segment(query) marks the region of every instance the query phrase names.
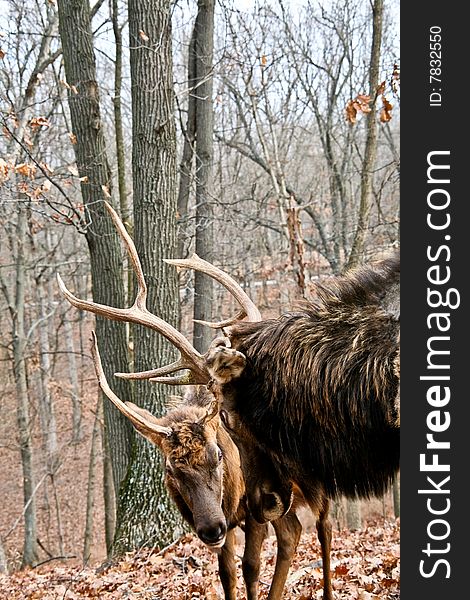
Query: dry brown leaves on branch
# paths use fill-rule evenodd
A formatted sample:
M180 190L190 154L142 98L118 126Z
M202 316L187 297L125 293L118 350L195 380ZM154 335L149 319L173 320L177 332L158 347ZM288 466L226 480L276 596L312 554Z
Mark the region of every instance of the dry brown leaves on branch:
M220 600L223 596L217 573L217 558L194 535L186 535L170 548L161 552L143 551L129 555L111 566L96 568L58 564L54 566L44 565L35 569L20 571L10 576L0 575L0 600L78 600L88 598L104 600ZM399 522L381 522L370 525L361 531L334 531L332 558L333 587L336 600L397 600L399 596ZM320 600L322 596L322 584L321 563L318 559L320 552L315 533L304 533L290 571L284 595L285 600ZM260 600L266 598L274 568L276 550L275 537L270 536L263 547L260 592ZM246 599L241 572L242 545L237 545L238 599Z
M392 117L391 112L393 106L387 99L383 94L382 96L382 100L383 106L380 112L380 121L384 123L390 121Z
M37 129L41 127L46 127L46 128L50 127L50 123L47 119L46 117L40 116L39 117L35 117L30 120L29 124L33 129Z
M345 111L346 120L351 124L355 124L359 114L369 114L372 110L370 105L371 101L371 97L367 95L358 94L355 99L349 101L346 106ZM393 118L391 113L393 106L386 97L387 82L384 79L378 86L375 93L375 98L381 97L382 103L382 107L379 114L379 118L382 123L387 123ZM398 65L396 63L393 68L393 72L389 83L391 92L394 95L398 94L400 79L400 73Z
M361 94L358 94L354 100L349 101L346 107L346 118L351 124L355 124L357 121L357 116L359 113L366 114L370 113L371 109L369 105L371 100L370 96Z

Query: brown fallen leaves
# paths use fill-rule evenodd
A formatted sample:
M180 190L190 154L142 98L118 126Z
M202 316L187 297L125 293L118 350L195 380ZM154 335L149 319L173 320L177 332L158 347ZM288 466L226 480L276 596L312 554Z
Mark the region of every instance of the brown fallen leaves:
M0 600L78 600L87 598L105 600L218 600L224 597L217 574L217 558L194 535L186 535L169 548L160 552L146 550L127 555L120 561L112 565L97 567L70 566L61 564L43 566L18 572L8 576L0 574ZM374 523L360 531L333 531L332 569L335 600L397 600L399 596L399 521ZM304 533L290 571L284 595L285 600L320 600L322 596L322 576L318 542L314 533ZM265 543L263 550L260 590L260 599L266 598L275 563L276 548L275 539L272 535ZM243 548L241 544L237 547L238 587L238 599L246 599L241 572L240 556Z

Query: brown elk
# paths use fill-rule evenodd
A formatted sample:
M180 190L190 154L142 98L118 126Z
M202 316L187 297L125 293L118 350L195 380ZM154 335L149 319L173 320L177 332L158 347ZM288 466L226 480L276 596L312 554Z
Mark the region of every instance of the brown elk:
M125 378L150 378L172 383L189 383L197 385L181 405L169 411L166 416L159 418L130 402L122 402L112 391L104 375L95 338L92 349L96 372L102 390L113 403L132 423L138 432L159 447L166 459L166 485L182 515L205 544L218 552L219 572L226 600L235 600L236 579L234 556L234 528L244 522L245 536L245 549L242 564L248 600L257 599L261 546L267 532L266 513L272 522L277 537L278 549L275 571L268 598L274 600L281 598L291 561L301 535L301 526L295 511L296 507L305 501L299 489L293 497L292 486L288 485L289 511L275 490L284 488L284 482L278 479L270 458L259 447L247 448L248 435L223 412L223 419L241 446L245 464L248 459L255 473L262 473L270 482L266 489L262 488L263 508L258 517L263 524L257 522L246 508L245 485L237 447L220 422L218 399L221 385L212 381L205 356L199 354L180 332L146 309L147 288L135 246L113 209L106 205L129 253L137 277L138 289L134 305L130 308L116 308L78 299L69 292L58 275L58 281L62 294L76 307L109 318L148 326L163 335L180 350L182 358L171 365L143 373L117 374ZM318 515L317 528L321 545L324 577L324 600L333 600L329 567L331 530L328 518L328 503L319 485L314 503L311 498L309 503ZM229 355L230 368L226 375L228 380L241 376L245 365L244 356L232 350ZM259 314L239 287L228 276L224 283L243 305L251 316ZM212 275L219 277L219 272L202 261L198 264ZM189 376L168 378L170 374L182 369L189 369ZM224 367L219 362L217 374L219 381L224 379ZM221 341L217 339L209 351L219 348Z
M393 257L317 286L318 299L295 312L270 320L255 318L232 325L227 333L228 343L211 349L206 358L211 373L219 385L218 393L224 409L235 419L243 436L248 436L251 449L255 444L270 457L278 481L258 475L246 481L248 501L253 514L272 518L288 510L290 485L297 484L308 502L316 503L319 487L330 499L343 495L353 498L363 498L384 493L399 468L399 259ZM266 512L262 495L267 489L278 494L279 510ZM195 261L170 261L181 266L199 268ZM235 371L230 375L232 363Z

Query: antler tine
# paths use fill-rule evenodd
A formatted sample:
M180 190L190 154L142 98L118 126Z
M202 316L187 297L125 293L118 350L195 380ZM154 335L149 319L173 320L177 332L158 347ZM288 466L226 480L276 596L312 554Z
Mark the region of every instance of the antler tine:
M159 377L158 376L152 377L148 380L152 383L161 383L174 386L185 385L194 385L199 383L195 381L190 372L186 372L186 374L171 377L167 376L163 376Z
M142 380L147 379L153 382L157 381L161 383L166 383L172 385L190 385L194 384L207 383L207 379L203 382L195 378L194 374L191 372L189 364L185 367L183 361L177 361L172 364L148 371L133 373L115 373L114 376L127 380ZM186 373L180 376L174 377L167 377L171 374L183 369L187 369Z
M196 323L199 323L214 329L222 329L230 326L241 320L247 316L245 310L242 309L234 316L228 319L221 321L216 322L212 322L196 319L192 320Z
M231 293L241 306L249 321L256 322L261 320L261 315L257 307L236 281L225 272L206 261L200 258L197 254L193 254L189 259L165 259L166 263L181 267L196 270L208 275L220 283ZM227 324L232 324L235 322L232 318ZM217 327L218 323L214 323L209 326Z
M92 339L91 350L95 369L99 384L103 392L108 398L118 409L126 417L139 429L151 430L155 433L167 436L172 434L172 428L162 426L145 419L140 413L133 409L132 403L125 403L112 391L107 381L102 365L97 343L96 335L93 330Z
M79 299L68 290L59 274L57 274L58 285L62 293L70 303L78 309L85 310L109 319L134 323L148 327L161 334L180 351L181 356L179 360L166 367L162 367L165 371L158 370L158 374L169 374L184 369L191 369L193 382L204 384L210 379L202 356L179 331L159 317L151 313L146 307L147 293L147 286L138 254L133 241L119 217L112 207L107 202L103 202L109 213L127 250L129 256L131 260L138 284L138 289L134 303L130 308L117 308L100 304L95 302ZM149 375L136 373L130 378L139 379L152 377L153 371Z

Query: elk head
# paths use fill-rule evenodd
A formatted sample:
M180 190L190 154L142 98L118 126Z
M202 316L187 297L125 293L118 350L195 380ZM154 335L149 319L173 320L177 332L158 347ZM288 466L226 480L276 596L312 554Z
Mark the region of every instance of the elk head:
M224 457L217 440L217 436L220 423L217 403L204 388L200 391L205 395L204 402L192 405L185 404L172 410L165 417L157 418L148 411L130 402L123 402L112 391L107 381L102 366L95 335L93 331L92 354L96 373L101 389L122 414L126 416L140 434L158 447L165 457L165 480L170 493L183 515L194 528L200 539L209 547L213 549L220 548L225 542L227 523L222 509L223 477L224 473L223 464Z
M113 208L105 202L106 207L128 252L137 280L138 289L134 303L130 308L116 308L77 298L66 287L59 275L57 277L60 290L67 300L75 307L107 318L146 326L161 334L180 351L180 358L172 364L139 373L115 373L116 376L127 379L143 379L173 385L208 385L217 400L212 410L184 426L168 422L168 416L158 419L145 410L129 402L124 403L113 393L106 381L99 358L96 339L93 344L97 374L102 390L113 403L132 423L137 431L161 449L167 460L167 480L171 490L176 490L196 519L203 521L206 514L200 491L209 487L220 501L222 488L213 477L221 479L216 463L220 460L220 450L215 442L219 403L226 404L225 389L230 382L241 376L245 367L245 356L231 347L230 326L246 317L251 322L261 321L261 316L257 308L242 289L229 275L195 255L188 259L165 261L176 266L193 269L205 273L223 285L243 307L236 316L225 321L204 324L224 330L225 336L214 340L206 354L201 355L178 330L148 310L146 306L147 288L140 261L133 241ZM225 421L242 453L242 462L249 505L256 519L262 522L279 518L290 509L292 498L292 488L286 477L281 477L279 468L244 430L237 429L235 416L229 418L230 406L227 402ZM200 526L194 522L195 529L206 544L218 547L223 543L226 527L219 511L213 523ZM176 458L182 447L181 439L196 439L198 435L207 442L199 458L190 460L191 453L187 453L184 460ZM211 479L206 478L210 471Z

